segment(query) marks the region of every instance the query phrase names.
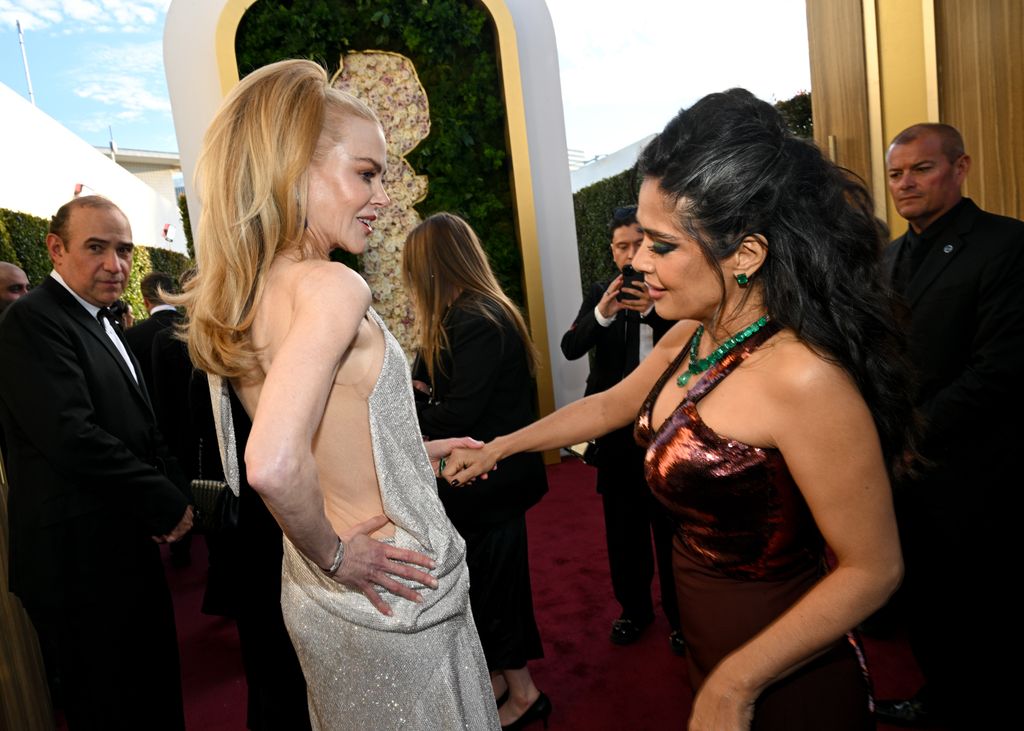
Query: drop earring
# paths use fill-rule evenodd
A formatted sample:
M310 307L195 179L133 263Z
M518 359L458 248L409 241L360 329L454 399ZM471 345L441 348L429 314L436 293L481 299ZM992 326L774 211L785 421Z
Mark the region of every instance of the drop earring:
M734 275L738 285L743 288L747 287L749 283L749 279L747 273L739 273Z

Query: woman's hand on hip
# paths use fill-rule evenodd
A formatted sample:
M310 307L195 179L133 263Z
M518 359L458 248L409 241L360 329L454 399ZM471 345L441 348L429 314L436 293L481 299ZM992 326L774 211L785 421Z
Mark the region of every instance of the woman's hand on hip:
M390 521L386 516L380 515L357 524L339 536L344 545L344 555L340 566L333 578L340 583L354 590L362 592L382 614L390 617L393 613L389 604L376 592L375 585L382 587L391 593L414 602L421 601L420 594L391 577L396 576L421 584L432 589L437 588L437 581L427 573L414 567L417 566L432 569L435 565L432 559L424 554L401 548L372 538L370 534L384 527Z

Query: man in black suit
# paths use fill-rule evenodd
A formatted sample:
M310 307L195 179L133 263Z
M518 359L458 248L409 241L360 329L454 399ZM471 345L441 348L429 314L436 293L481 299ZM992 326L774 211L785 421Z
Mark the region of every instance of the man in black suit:
M174 306L164 302L163 294L173 294L176 290L174 279L162 272L154 271L146 275L140 282L140 289L149 317L139 322L125 331L125 340L141 366L141 370L157 421L158 427L172 454L177 460L187 480L194 479L193 469L197 452L190 430L185 427L188 417L188 389L191 376L191 365L186 356L187 371L182 374L175 373L182 383L169 383L156 377L157 365L153 360L159 356L157 342L165 337L173 338L173 328L182 321L183 317ZM190 557L192 534L188 533L170 546L171 564L177 567L187 567L192 562Z
M1000 693L1002 664L992 653L1012 636L1017 625L1008 618L1003 587L1011 579L1016 551L1009 538L1019 529L1014 511L1007 511L1008 492L1022 481L1016 455L1022 444L1020 378L1024 371L1024 222L984 212L960 191L971 164L958 130L943 124L917 124L898 134L887 154L889 185L897 210L909 222L909 230L888 248L886 260L895 290L909 306L909 354L917 376L916 403L924 421L920 452L927 461L916 478L895 486L906 567L903 596L908 614L911 644L927 685L911 700L879 702L879 717L902 724L932 723L941 715L955 728L1002 728L1000 704L1013 701Z
M167 474L177 474L159 435L140 367L109 320L107 308L121 296L131 268L133 245L129 221L113 203L95 195L65 203L53 218L45 242L55 270L40 285L8 308L0 321L0 415L8 443L10 543L10 588L22 601L43 641L53 645L70 729L184 729L180 675L173 611L157 544L178 540L191 526L192 513L184 494Z
M651 589L656 558L662 597L662 606L671 627L670 643L674 652L681 655L685 648L680 630L671 557L672 528L667 516L651 495L643 473L643 452L634 441L631 425L601 437L588 451L588 461L598 467L597 488L602 497L613 592L623 611L611 629L611 642L622 645L633 643L654 617ZM641 279L626 282L623 272L632 273L631 262L644 238L636 219L636 205L616 209L609 225L612 258L621 273L609 281L595 283L560 345L566 358L574 360L594 350L585 395L601 392L618 383L635 368L672 324L658 317ZM650 544L653 531L654 553Z
M155 271L146 275L140 283L140 289L149 317L125 331L125 338L133 353L140 362L147 387L152 392L154 382L153 377L152 355L154 340L159 332L173 327L181 322L183 317L174 306L166 303L161 293L173 294L175 290L174 280L167 274Z

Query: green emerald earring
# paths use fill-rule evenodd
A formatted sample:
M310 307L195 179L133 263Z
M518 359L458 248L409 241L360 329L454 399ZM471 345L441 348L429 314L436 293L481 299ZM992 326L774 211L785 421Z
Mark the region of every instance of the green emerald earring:
M749 282L748 274L743 273L739 273L734 275L738 285L742 288L747 286Z

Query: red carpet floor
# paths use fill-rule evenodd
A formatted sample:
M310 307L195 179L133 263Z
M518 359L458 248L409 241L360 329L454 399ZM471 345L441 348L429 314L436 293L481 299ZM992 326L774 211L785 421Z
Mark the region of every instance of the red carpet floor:
M684 660L669 652L667 622L660 616L636 644L622 648L609 643L608 630L619 611L610 589L600 501L594 490L594 470L572 460L549 468L550 493L528 515L531 569L536 613L547 657L530 665L538 686L551 697L554 708L549 727L553 731L583 729L640 731L683 728L692 698ZM193 567L182 569L167 568L175 597L188 729L195 731L244 729L245 689L235 629L231 622L199 613L205 578L205 548L200 538L193 543ZM878 697L905 697L916 689L921 680L904 640L868 641L868 658Z

